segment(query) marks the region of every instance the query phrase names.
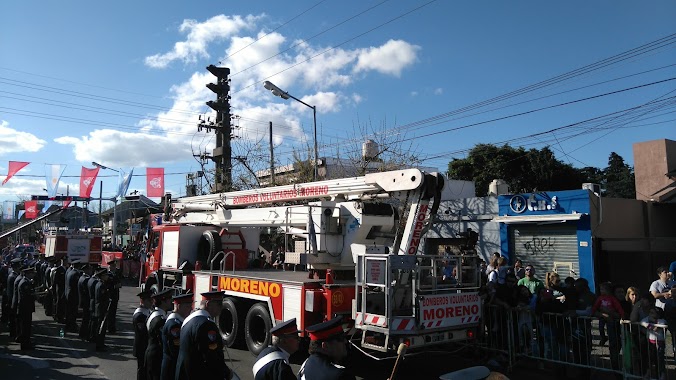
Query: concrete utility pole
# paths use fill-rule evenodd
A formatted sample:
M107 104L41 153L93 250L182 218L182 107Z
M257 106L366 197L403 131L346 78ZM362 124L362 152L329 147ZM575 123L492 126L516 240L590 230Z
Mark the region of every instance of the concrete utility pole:
M271 185L275 187L275 183L274 162L274 152L273 139L272 122L269 122L269 131L270 159L270 177Z
M216 83L208 83L206 86L217 95L217 100L205 102L207 105L217 112L215 123L203 122L201 119L198 125L198 131L205 127L209 133L214 128L216 135L216 146L213 151L212 158L215 163L215 183L213 192L231 191L232 187L232 181L231 140L232 136L231 123L230 106L229 102L230 98L229 91L230 89L228 75L231 73L229 68L210 65L206 69L218 79Z

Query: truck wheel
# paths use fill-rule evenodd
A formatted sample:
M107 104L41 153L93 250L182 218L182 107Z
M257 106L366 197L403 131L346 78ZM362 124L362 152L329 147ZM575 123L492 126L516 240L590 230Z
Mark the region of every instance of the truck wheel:
M262 303L257 303L251 307L247 314L245 322L245 338L246 344L249 350L254 356L258 356L263 349L267 348L271 342L271 335L270 330L272 327L272 321L266 305Z
M223 301L223 308L218 319L218 323L223 339L225 346L232 347L241 345L243 336L244 324L241 316L243 313L238 313L238 307L241 308L241 303L232 298L225 298Z
M222 249L222 245L221 238L218 231L214 230L208 230L203 232L198 244L198 255L197 253L198 260L202 261L204 266L205 267L211 270L215 269L210 267L211 261L218 252ZM221 264L216 262L213 264Z

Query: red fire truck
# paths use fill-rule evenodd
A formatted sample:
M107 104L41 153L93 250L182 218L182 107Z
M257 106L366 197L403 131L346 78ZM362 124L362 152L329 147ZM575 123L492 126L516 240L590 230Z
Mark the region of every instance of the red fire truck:
M163 222L154 226L148 240L145 287L154 291L170 287L182 292L198 293L222 289L226 294L222 313L217 322L227 346L244 343L255 356L271 342L270 328L281 321L296 318L301 328L341 315L352 342L366 349L384 352L396 351L399 344L405 343L411 350L437 344L472 338L481 316L481 304L478 292L478 258L475 251L452 254L444 244L444 239L426 239L425 234L434 222L444 184L443 176L414 169L406 169L357 177L176 199ZM262 251L261 241L269 241L273 234L283 241L284 269L262 269L256 264Z
M72 261L76 260L93 264L100 264L102 259L102 238L100 235L71 231L52 231L45 235L44 248L45 257L55 257L59 259L66 256Z

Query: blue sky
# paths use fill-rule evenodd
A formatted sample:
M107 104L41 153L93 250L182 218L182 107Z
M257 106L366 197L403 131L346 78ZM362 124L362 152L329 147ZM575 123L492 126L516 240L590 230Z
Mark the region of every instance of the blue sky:
M477 143L495 143L540 148L550 144L558 158L575 166L605 167L609 153L614 150L632 164L632 143L661 138L676 139L673 96L676 92L676 39L670 36L676 32L676 2L670 1L341 1L136 1L96 2L75 0L30 2L13 0L0 5L0 177L6 173L8 160L32 162L0 190L0 199L16 200L31 194L43 194L45 164L67 164L59 192L77 192L80 168L96 161L113 168L136 168L130 189L145 192L145 167L165 167L167 191L184 194L185 174L201 169L191 154L214 148L213 133L197 132L198 115L211 113L203 103L215 97L204 85L215 79L204 68L211 64L231 67L233 114L238 116L234 154L251 157L266 153L268 122L272 121L277 164L291 163L291 153L312 144L312 111L303 105L272 96L261 84L266 79L306 102L317 106L319 156L350 156L366 137L393 144L423 159L423 165L445 170L452 157L460 158ZM495 101L499 97L641 47L633 54L580 73ZM113 196L117 182L115 173L101 171L104 197ZM264 168L267 162L252 162L254 169ZM576 123L612 114L593 123ZM629 113L616 112L641 106ZM645 46L662 38L661 44Z

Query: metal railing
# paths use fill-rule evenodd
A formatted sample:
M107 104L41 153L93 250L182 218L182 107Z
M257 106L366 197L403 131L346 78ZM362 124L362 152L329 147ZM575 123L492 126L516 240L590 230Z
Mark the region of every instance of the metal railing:
M667 365L666 356L673 357L672 344L665 344L672 339L666 324L615 320L603 321L593 317L575 316L571 313L536 313L527 307L509 309L497 306L487 306L484 311L484 334L478 341L482 348L504 355L509 370L520 360L525 358L578 367L585 371L604 371L614 373L626 379L676 379L673 365Z

